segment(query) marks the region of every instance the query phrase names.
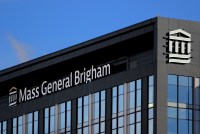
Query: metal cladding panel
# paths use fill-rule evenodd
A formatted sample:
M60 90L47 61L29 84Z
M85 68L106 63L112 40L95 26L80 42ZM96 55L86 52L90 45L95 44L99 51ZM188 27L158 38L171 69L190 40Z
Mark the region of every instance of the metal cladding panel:
M200 49L200 23L198 22L194 22L190 21L173 19L158 17L157 20L157 34L156 45L155 43L157 54L157 67L156 71L157 81L157 89L156 101L157 99L156 116L157 119L156 124L156 133L168 134L167 133L167 101L168 93L167 91L168 87L167 82L167 78L168 74L184 75L187 76L200 77L200 72L199 68L200 64L200 55L199 57ZM186 51L182 48L183 44L179 43L178 45L177 43L177 48L168 48L169 43L170 43L167 37L169 35L170 31L177 31L180 33L176 33L170 32L174 35L172 36L182 37L178 39L183 39L183 43L185 43L190 40L185 41L184 38L192 37L191 38L191 44L189 41L187 51ZM169 56L173 56L173 62L169 63L168 58L168 54L171 49L174 54L170 55ZM183 55L183 51L187 53L189 54L187 55ZM175 41L179 38L174 38Z

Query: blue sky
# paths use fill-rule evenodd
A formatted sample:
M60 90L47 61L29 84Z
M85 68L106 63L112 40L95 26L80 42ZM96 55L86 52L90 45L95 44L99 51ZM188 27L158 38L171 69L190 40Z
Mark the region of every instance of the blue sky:
M51 0L0 0L0 71L7 68L39 57L68 47L88 40L111 32L131 25L139 22L159 15L159 16L189 20L200 21L200 0L182 1L184 0L169 0L165 1L159 0L122 0Z

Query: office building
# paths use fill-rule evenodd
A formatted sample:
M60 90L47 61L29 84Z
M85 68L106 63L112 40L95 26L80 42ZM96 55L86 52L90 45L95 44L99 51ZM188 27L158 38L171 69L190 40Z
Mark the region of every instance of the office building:
M200 22L196 22L184 20L156 17L105 35L56 52L1 71L0 72L0 134L68 134L200 134Z

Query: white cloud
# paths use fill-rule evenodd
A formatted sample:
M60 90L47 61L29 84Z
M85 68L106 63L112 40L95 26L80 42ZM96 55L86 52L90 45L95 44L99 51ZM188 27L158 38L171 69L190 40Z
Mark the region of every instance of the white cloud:
M8 39L9 41L11 46L14 50L20 63L25 62L29 60L30 60L30 55L32 52L32 50L28 48L28 45L24 43L23 43L18 40L13 36L10 34L8 35Z

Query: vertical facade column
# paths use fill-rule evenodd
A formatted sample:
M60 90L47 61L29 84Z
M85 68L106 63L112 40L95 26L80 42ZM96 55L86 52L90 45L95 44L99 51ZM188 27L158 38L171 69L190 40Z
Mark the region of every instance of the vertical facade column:
M127 95L128 89L128 83L125 83L124 86L124 134L127 134L127 113L128 99L127 100L128 97L128 93Z
M142 114L141 118L142 117L141 121L141 125L143 128L147 128L147 129L142 129L141 132L142 130L142 134L148 134L148 81L148 76L142 79L142 92L141 90L142 98L142 108L141 113L142 111L141 116Z
M71 107L72 105L71 110L71 114L72 112L71 117L72 117L71 124L71 130L72 134L76 134L77 132L77 112L76 107L77 109L77 103L76 99L75 99L71 101Z
M44 110L42 109L38 111L38 116L39 114L38 121L38 129L39 127L38 132L39 134L43 134L45 129L44 122Z
M106 106L106 111L105 122L106 120L105 125L106 123L105 128L105 133L107 134L111 134L112 133L111 129L112 131L112 90L111 89L107 89L106 92L106 103L107 101Z
M8 134L11 134L12 132L12 118L8 120L7 123L7 130Z

